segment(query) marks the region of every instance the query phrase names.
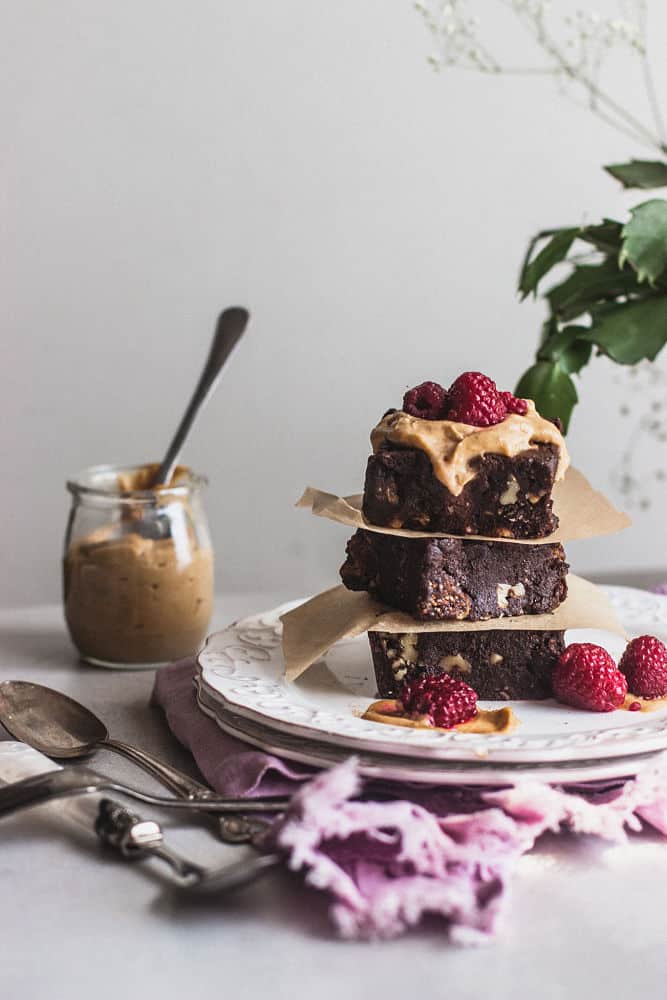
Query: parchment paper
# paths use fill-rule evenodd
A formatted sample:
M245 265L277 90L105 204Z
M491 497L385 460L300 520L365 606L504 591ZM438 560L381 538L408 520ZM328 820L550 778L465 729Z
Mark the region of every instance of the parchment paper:
M517 630L563 630L577 628L595 628L610 631L625 637L625 632L603 591L593 584L571 573L568 577L568 597L553 613L488 619L483 621L457 621L423 622L374 600L365 592L353 592L341 585L329 589L282 616L283 630L283 650L286 667L286 678L291 681L296 679L338 641L369 631L406 632Z
M567 471L563 480L554 487L554 510L560 521L558 529L548 537L532 539L517 539L470 535L452 535L442 532L429 532L371 525L364 517L361 511L361 495L341 497L308 486L295 506L310 509L313 514L330 519L354 529L361 528L381 533L411 538L448 537L466 540L482 540L518 544L538 544L564 542L616 533L628 527L632 523L627 514L618 511L604 495L594 489L582 473L571 467Z

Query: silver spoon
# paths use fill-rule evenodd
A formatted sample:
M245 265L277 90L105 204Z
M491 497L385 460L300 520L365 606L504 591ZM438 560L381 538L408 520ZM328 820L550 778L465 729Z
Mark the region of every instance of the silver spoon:
M198 383L182 419L151 485L153 487L170 483L183 444L193 425L200 409L213 390L223 366L245 330L249 319L249 311L240 307L232 307L223 311L219 316L209 354Z
M0 683L0 722L12 736L50 757L57 759L83 758L102 748L114 751L133 761L181 798L192 799L206 799L213 794L209 788L177 769L161 761L145 751L126 743L111 739L104 723L86 707L58 691L30 682L8 680Z

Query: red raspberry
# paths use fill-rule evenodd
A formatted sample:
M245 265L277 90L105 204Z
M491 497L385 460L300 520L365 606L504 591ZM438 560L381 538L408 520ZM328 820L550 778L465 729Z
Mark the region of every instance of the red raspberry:
M515 396L510 392L500 392L501 398L505 406L507 413L522 415L523 416L527 414L528 408L526 400Z
M477 714L477 694L469 685L443 672L438 675L423 677L404 683L399 694L399 699L406 713L415 716L428 716L433 725L444 728L451 728L472 718Z
M553 686L556 697L566 704L579 708L600 712L607 712L619 707L623 704L627 691L627 682L610 655L600 646L590 643L573 643L561 655L553 673Z
M479 372L465 372L455 380L449 390L449 408L446 419L482 427L493 425L502 421L506 415L506 408L494 381Z
M646 635L634 639L628 644L619 664L619 669L626 677L629 689L633 694L650 699L667 695L667 647L658 638Z
M403 411L413 416L429 420L443 419L447 397L447 392L442 386L435 382L427 381L407 391L403 400Z

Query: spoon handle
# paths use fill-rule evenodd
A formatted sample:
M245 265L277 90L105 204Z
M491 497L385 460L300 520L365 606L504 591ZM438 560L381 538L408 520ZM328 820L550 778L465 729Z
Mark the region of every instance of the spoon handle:
M206 799L214 793L203 784L197 781L178 769L161 761L145 751L131 745L107 737L101 745L105 748L116 752L131 760L179 796L185 799L200 800Z
M199 880L206 871L202 867L186 859L166 846L161 825L154 820L144 820L119 803L109 799L101 799L95 824L95 831L100 839L105 845L114 849L123 857L133 860L151 855L164 860L181 879L189 880L193 878Z
M249 313L241 307L233 307L223 311L218 319L213 340L207 360L195 390L167 452L155 476L153 486L170 483L181 449L201 407L208 397L224 364L243 333L249 318Z

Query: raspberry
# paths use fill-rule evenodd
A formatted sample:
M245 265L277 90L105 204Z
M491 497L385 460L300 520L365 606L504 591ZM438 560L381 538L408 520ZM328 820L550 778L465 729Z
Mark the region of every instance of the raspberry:
M427 381L407 391L403 400L403 411L413 416L429 420L443 419L447 397L447 392L442 386L435 382Z
M399 699L406 713L415 716L428 716L433 725L444 728L451 728L472 718L477 714L477 694L469 685L446 674L442 674L415 679L404 683L399 694Z
M650 699L667 695L667 647L658 638L646 635L634 639L628 644L619 664L619 669L626 677L629 689L633 694Z
M553 686L556 697L566 704L591 711L606 712L611 711L623 704L627 691L627 682L610 655L601 647L591 643L573 643L561 655L553 673Z
M449 390L449 407L447 418L450 420L482 427L493 425L502 421L506 415L506 408L501 395L498 391L495 382L480 372L465 372L455 380Z
M516 414L523 416L527 414L528 408L526 400L515 396L510 392L500 392L500 396L506 409L507 413Z

